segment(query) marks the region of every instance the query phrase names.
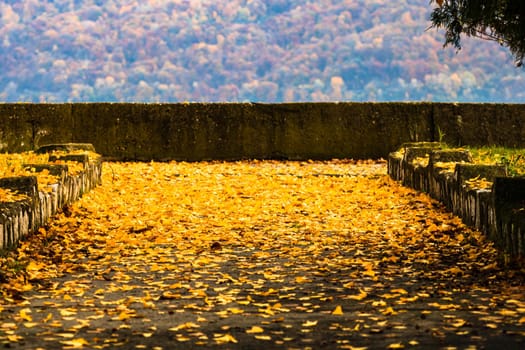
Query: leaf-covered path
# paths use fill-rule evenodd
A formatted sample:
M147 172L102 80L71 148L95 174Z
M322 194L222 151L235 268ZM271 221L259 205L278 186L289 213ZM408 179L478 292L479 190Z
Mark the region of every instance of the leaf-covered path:
M227 163L105 163L103 184L61 214L47 227L22 244L17 252L1 258L0 345L10 349L111 348L136 349L211 348L354 349L441 348L474 349L489 348L522 349L525 345L525 304L523 275L515 271L502 271L496 263L496 252L480 233L468 229L426 196L402 187L387 177L384 163L343 161L321 162L251 162Z

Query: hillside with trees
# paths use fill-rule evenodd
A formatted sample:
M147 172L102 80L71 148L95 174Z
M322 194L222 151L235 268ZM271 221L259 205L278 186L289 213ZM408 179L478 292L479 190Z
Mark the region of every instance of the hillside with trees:
M525 102L525 73L522 68L516 68L511 54L495 42L465 39L458 54L454 48L443 48L443 31L427 30L432 7L428 1L412 0L292 0L140 0L8 0L0 2L0 102L125 101L154 102L211 101L247 101L270 102L301 101L444 101Z

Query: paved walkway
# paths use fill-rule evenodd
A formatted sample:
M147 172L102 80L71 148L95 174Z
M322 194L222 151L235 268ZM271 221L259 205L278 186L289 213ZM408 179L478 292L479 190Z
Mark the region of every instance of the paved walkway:
M0 347L13 349L110 348L133 349L309 349L440 349L525 349L525 304L523 275L498 269L495 251L479 232L471 231L426 196L400 186L387 177L384 163L335 162L143 163L105 163L103 186L92 191L19 249L17 260L27 265L19 278L2 285L4 298L0 303Z

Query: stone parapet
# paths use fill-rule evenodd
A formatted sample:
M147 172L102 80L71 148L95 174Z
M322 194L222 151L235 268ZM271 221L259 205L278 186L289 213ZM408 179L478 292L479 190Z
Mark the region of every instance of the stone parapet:
M403 145L398 151L390 153L388 160L388 174L394 179L401 182L405 186L427 193L433 198L443 203L446 208L462 219L465 224L483 232L500 248L501 255L505 264L516 264L523 265L525 258L525 178L517 177L506 177L506 167L499 165L493 165L473 164L471 154L465 149L446 149L445 145L437 143L409 143Z
M102 158L95 154L91 145L78 144L68 144L70 148L65 148L63 144L58 145L47 145L37 152L49 152L49 164L25 164L24 167L29 168L35 175L40 172L47 171L56 178L56 182L42 186L38 185L37 176L25 176L5 178L0 178L0 187L16 193L20 197L13 201L0 202L0 250L12 248L24 237L31 232L35 232L40 227L46 224L49 219L61 209L79 199L82 195L101 183L102 167ZM76 170L70 169L66 162L74 162L79 163L80 167L75 166ZM66 152L83 152L87 152L70 154ZM61 161L65 164L55 164Z

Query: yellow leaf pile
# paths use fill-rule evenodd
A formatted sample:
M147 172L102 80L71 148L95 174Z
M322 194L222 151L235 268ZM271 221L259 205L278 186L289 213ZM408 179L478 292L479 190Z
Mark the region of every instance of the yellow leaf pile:
M400 348L431 342L423 337L441 340L443 334L470 337L477 343L472 327L504 326L521 337L525 310L520 274L499 270L494 249L478 232L469 229L425 195L398 185L387 176L384 162L328 161L324 162L289 162L263 161L183 163L104 163L103 186L91 191L22 244L19 249L0 258L0 294L0 344L31 339L26 329L38 329L49 346L102 348L134 342L130 348L144 348L162 336L174 344L190 342L195 345L211 346L262 342L256 347L313 348L322 337L330 348L366 348L369 340L377 336L385 342L381 348ZM423 330L405 340L403 332L421 320Z

